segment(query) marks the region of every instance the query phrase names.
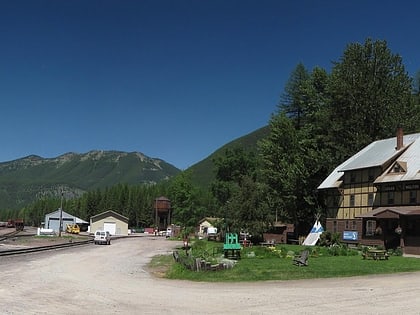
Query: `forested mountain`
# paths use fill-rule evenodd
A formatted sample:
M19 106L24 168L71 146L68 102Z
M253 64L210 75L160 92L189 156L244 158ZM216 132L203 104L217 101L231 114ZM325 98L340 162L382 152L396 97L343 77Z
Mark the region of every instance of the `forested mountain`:
M0 163L0 209L19 209L42 197L55 197L60 195L63 189L67 198L77 197L88 191L96 189L103 189L120 183L129 185L148 184L154 184L170 178L179 173L180 170L160 159L150 158L139 152L133 152L129 153L116 151L91 151L85 154L69 153L53 158L44 158L33 155L12 161Z
M257 130L246 135L236 139L226 144L203 160L192 166L187 170L191 171L191 176L192 182L200 187L204 188L208 188L209 186L215 178L215 167L214 160L218 158L223 157L227 150L235 148L240 148L248 152L257 152L258 146L258 142L264 138L269 135L269 129L267 125Z
M130 226L149 226L153 224L153 202L155 198L164 195L174 198L169 188L179 185L170 180L182 172L173 166L159 159L150 158L138 152L129 153L114 151L91 151L85 154L67 153L55 158L44 158L33 155L12 161L0 163L0 220L16 217L23 217L28 224L38 225L43 219L45 214L57 209L62 201L64 210L88 221L91 216L105 210L114 210L130 218ZM215 177L216 166L213 161L217 158L222 158L227 150L238 148L254 153L257 149L257 142L268 134L268 127L263 127L249 134L234 140L223 146L208 157L185 171L191 175L191 182L201 189L207 190ZM202 215L206 215L206 211L200 206L200 212L193 216L188 215L195 220ZM194 201L197 206L204 201ZM178 207L173 203L174 208Z

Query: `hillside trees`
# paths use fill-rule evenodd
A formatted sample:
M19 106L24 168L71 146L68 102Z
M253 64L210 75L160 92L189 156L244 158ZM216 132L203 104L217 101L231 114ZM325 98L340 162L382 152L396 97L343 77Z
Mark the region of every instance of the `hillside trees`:
M101 190L99 189L87 192L82 197L70 199L66 198L63 199L63 210L89 222L91 217L102 212L110 210L114 211L128 217L130 227L142 227L151 226L153 222L153 203L156 197L168 194L168 188L166 183L155 185L139 185L131 186L124 184L120 184ZM60 198L49 198L45 197L36 201L23 209L20 214L28 224L39 226L44 220L45 214L49 213L58 209L61 204ZM10 215L12 218L18 215Z
M25 224L36 226L40 226L44 220L45 214L57 210L60 206L60 198L40 198L32 204L24 208L20 213L19 217L24 219ZM10 217L14 219L14 216Z
M129 188L128 212L128 216L132 222L131 226L140 227L144 227L151 226L151 219L153 216L152 214L153 202L155 198L159 197L159 193L165 194L163 191L159 190L154 187L144 187L140 185L137 185Z
M201 219L205 212L203 208L214 209L213 198L198 189L192 185L188 172L184 172L169 182L165 182L155 185L136 185L118 184L114 186L103 189L98 189L87 192L80 197L71 199L63 198L63 210L74 215L79 217L84 220L89 221L91 217L105 211L112 210L125 216L129 219L128 223L130 227L143 227L152 226L154 222L154 211L153 207L155 199L161 196L167 196L171 201L173 213L173 222L191 228ZM45 197L36 201L29 206L25 208L22 215L27 223L38 227L44 220L45 214L49 213L58 209L61 202L60 198L49 198ZM18 214L14 214L9 217L14 218Z

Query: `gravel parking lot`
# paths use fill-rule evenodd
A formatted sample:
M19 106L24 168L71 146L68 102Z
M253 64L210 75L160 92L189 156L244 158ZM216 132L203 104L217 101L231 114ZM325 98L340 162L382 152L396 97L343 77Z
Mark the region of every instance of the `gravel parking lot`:
M147 272L146 266L152 256L171 252L179 243L156 237L132 237L124 239L114 240L110 246L93 245L38 254L32 254L21 257L0 257L1 282L0 293L2 308L1 314L211 314L392 314L397 312L404 314L420 314L420 273L407 273L394 275L311 280L255 282L249 283L201 283L157 278Z

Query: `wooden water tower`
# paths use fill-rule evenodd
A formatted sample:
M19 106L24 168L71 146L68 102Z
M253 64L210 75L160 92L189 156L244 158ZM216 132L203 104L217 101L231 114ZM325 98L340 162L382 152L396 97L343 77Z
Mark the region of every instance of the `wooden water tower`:
M161 197L155 199L154 203L155 219L155 225L158 229L159 230L166 230L167 226L171 224L171 203L169 199L165 197L161 196Z

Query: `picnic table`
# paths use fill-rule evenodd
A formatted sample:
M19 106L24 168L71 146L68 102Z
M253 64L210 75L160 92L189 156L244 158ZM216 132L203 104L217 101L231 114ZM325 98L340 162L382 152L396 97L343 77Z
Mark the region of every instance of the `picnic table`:
M364 259L383 260L388 260L389 255L388 254L386 250L376 249L368 249L367 251L362 254L363 258Z
M275 242L274 241L271 241L267 242L262 242L258 243L262 246L269 247L275 246Z

